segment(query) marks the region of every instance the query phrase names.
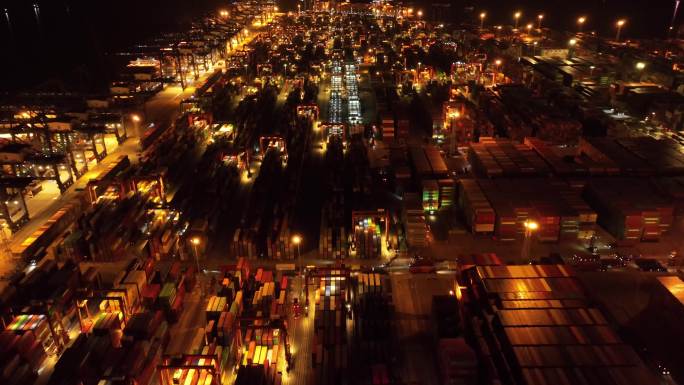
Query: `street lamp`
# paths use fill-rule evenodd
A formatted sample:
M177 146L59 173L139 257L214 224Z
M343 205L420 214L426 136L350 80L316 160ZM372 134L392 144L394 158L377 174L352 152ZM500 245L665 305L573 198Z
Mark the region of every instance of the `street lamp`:
M302 241L302 237L301 236L296 234L297 235L293 235L292 239L292 243L296 245L297 249L298 262L300 270L300 274L303 274L303 268L301 260L300 245Z
M541 30L542 26L542 20L544 19L544 15L543 14L539 14L537 17L538 21L538 29Z
M519 24L519 20L522 14L520 11L518 11L514 14L515 24L515 29L517 29Z
M528 35L531 34L531 31L533 27L532 23L530 23L526 25L527 33Z
M619 42L620 38L621 30L624 25L625 25L626 21L623 19L616 21L617 30L616 34L616 38L615 40Z
M142 133L140 131L140 124L141 120L142 120L140 116L136 114L132 114L130 118L133 123L133 126L135 134L136 135L140 138L142 137Z
M196 236L191 239L191 243L193 247L194 255L196 263L197 271L198 275L200 271L200 268L198 258L198 252L197 247L200 245L201 241L199 237Z
M571 59L573 56L573 50L577 43L577 40L573 38L574 39L570 39L568 43L569 47L568 52L568 59Z
M529 261L529 256L530 256L532 236L535 231L539 229L539 225L536 221L530 220L525 220L524 225L525 231L524 236L522 253L522 257L524 261Z
M533 56L536 56L536 48L538 44L538 41L534 41L533 44Z
M642 62L637 62L635 65L636 70L638 71L638 75L639 81L640 83L642 80L642 75L643 71L646 67L646 63Z
M498 72L499 74L499 69L502 64L502 60L500 59L496 59L494 63L496 67L496 69L494 73L493 74L493 83L496 83L496 79Z
M577 19L578 28L578 32L582 32L582 28L584 23L585 23L586 19L586 17L582 16Z
M480 16L480 29L482 30L484 25L484 21L486 17L486 12L481 12L479 18Z
M420 19L423 15L423 11L422 10L418 10L417 13L417 15Z

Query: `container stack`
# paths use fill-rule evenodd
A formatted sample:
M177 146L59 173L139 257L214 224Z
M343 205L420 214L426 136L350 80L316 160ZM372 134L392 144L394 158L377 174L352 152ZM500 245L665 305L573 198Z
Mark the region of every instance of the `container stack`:
M257 255L255 237L251 229L237 228L233 234L232 238L232 242L230 246L230 252L232 256L236 258L245 257L249 259L256 259Z
M418 180L425 178L428 178L432 176L432 170L428 161L422 148L418 147L412 147L409 149L409 153L413 169L414 175Z
M630 383L639 384L658 383L633 349L622 341L599 310L590 306L580 282L569 267L562 265L523 265L519 266L480 266L467 271L468 292L477 298L487 298L489 301L478 301L477 319L471 321L470 327L483 336L484 347L491 355L491 362L502 383L530 383L530 378L534 378L534 384L556 384L559 378L566 378L572 383L584 381L599 371L603 373L629 373ZM621 374L619 377L607 376L591 382L614 385L626 383Z
M354 229L354 233L355 255L360 258L365 259L370 259L379 258L382 252L381 241L381 229L380 224L375 222L372 218L367 218L356 222Z
M440 209L444 207L448 208L452 207L455 195L455 183L453 179L438 179L439 191L439 205Z
M220 383L226 368L226 356L223 352L222 347L212 343L207 345L203 344L199 347L191 354L184 354L176 359L176 361L172 364L161 366L160 371L161 384L165 385L180 384L213 385Z
M566 240L572 240L576 239L587 240L593 237L596 231L597 213L581 198L581 190L572 189L560 189L560 195L561 199L569 208L569 210L564 210L560 219L561 230L560 238Z
M234 277L234 272L241 271L242 290L238 291L228 314L223 316L223 321L219 318L218 325L225 330L225 325L232 324L232 332L218 330L219 335L223 334L224 338L231 338L233 348L229 351L237 353L239 367L235 384L267 383L273 384L282 382L282 372L285 367L287 324L279 321L287 318L287 306L286 302L288 286L288 278L281 276L280 272L274 276L273 271L259 268L252 274L238 263L236 270L224 279ZM237 284L237 280L232 279Z
M253 325L246 328L243 344L244 348L241 362L237 374L235 384L245 384L264 383L273 384L282 382L282 368L285 355L284 341L281 341L281 330L272 328L265 326L261 320L256 320Z
M423 147L413 147L409 148L409 154L413 170L414 179L417 181L428 179L438 179L448 177L448 169L443 157L438 148L433 146L425 146Z
M544 176L549 175L550 171L544 160L537 155L531 148L523 144L518 144L506 139L481 138L480 143L470 143L469 148L468 157L476 172L481 176L491 178L505 176L509 177L530 176Z
M430 180L423 180L422 185L422 202L424 211L429 212L434 212L438 210L439 206L439 186L436 180L428 179Z
M224 297L210 296L205 310L206 314L206 318L209 320L213 320L217 322L220 317L224 312L228 310L227 305L232 302L230 298Z
M392 377L388 368L392 368L392 356L396 348L393 341L392 326L393 308L389 294L384 281L388 279L388 275L373 273L361 273L357 276L356 293L354 297L355 313L354 325L352 338L353 338L354 353L351 358L351 364L358 383L368 383L389 384Z
M150 344L159 343L163 350L167 346L170 338L169 325L161 311L149 311L135 314L129 319L124 328L123 334L122 344L126 346L132 346L140 342L146 342Z
M343 194L334 194L330 201L323 205L321 216L321 224L319 240L319 253L322 257L334 259L345 258L348 252L348 247L344 221L344 198Z
M594 180L590 181L584 191L583 197L598 213L598 222L614 236L622 242L631 243L643 241L656 241L660 239L661 235L669 230L673 222L674 214L674 205L665 198L661 197L648 181L618 178L613 178L605 180Z
M319 287L315 289L314 322L314 337L312 343L312 350L313 383L322 385L342 383L348 376L348 364L349 356L346 321L347 317L346 299L347 291L345 278L340 270L328 270L328 274L320 277Z
M670 200L673 204L675 209L675 216L680 216L684 215L684 177L665 177L661 178L656 178L651 181L658 193Z
M620 175L649 176L654 174L655 170L647 163L620 145L612 139L604 138L580 138L579 152L589 158L597 167L591 171L592 175Z
M534 221L539 224L539 228L533 235L543 242L555 242L561 239L585 239L593 234L596 216L594 211L581 199L579 191L563 180L529 178L525 180L524 184L515 180L503 179L482 179L475 182L481 190L486 200L494 211L496 218L494 232L498 239L507 241L524 238L526 221ZM468 206L462 206L468 218L471 212ZM462 185L468 186L471 182L462 181ZM473 190L474 186L466 187Z
M518 235L517 220L516 212L512 206L510 200L511 196L502 191L500 191L494 182L490 180L481 180L477 182L481 190L494 210L496 215L494 230L496 236L498 240L507 241L512 241L516 239Z
M382 135L382 140L389 142L393 141L395 137L395 133L394 120L391 115L387 114L382 117L381 125Z
M48 328L43 316L17 316L4 332L0 332L0 365L3 369L0 375L0 379L3 384L21 385L32 383L36 379L38 370L42 367L47 355L44 346L44 342L48 337L49 331L44 331L39 328ZM37 329L33 324L38 324Z
M267 253L269 258L276 259L294 259L296 256L296 246L291 242L292 236L289 226L288 216L286 213L280 222L274 223L274 237L268 236L267 239ZM279 225L277 229L275 225Z
M464 215L466 223L474 234L490 234L494 232L496 216L494 211L476 180L468 179L461 179L459 182L459 206Z
M123 344L113 346L111 336L95 333L91 335L81 334L59 359L50 380L49 384L106 383L114 374L124 382L145 385L150 385L160 363L164 344L164 339L168 340L168 334L163 322L154 323L154 319L150 320L135 321L135 323L122 340Z
M649 136L642 136L644 137L620 138L616 140L618 144L639 158L647 162L650 166L654 168L657 175L684 175L684 154L680 151L681 146L677 142L667 139L658 140Z
M95 321L92 330L94 335L101 336L109 336L111 345L116 348L121 347L121 342L123 335L123 327L125 326L123 320L123 314L120 312L114 312L110 313L102 312L95 317Z
M588 174L588 169L580 164L567 162L558 154L554 151L551 145L544 141L537 138L528 137L524 139L524 144L531 148L538 153L540 157L546 161L555 175L564 177L575 176L584 176Z
M435 177L440 178L446 177L448 174L448 169L443 157L438 148L432 145L428 145L423 147L423 151L432 171L432 175Z
M161 286L161 288L158 299L159 305L166 315L169 322L172 323L176 322L179 318L180 314L183 310L183 300L185 296L185 287L182 283L178 284L171 282L167 282Z
M402 219L404 224L405 238L408 246L412 248L423 248L427 246L427 228L423 208L418 198L415 194L406 194L403 201L404 205L402 215Z
M149 223L156 217L146 209L149 202L148 196L139 193L131 194L120 200L99 200L78 222L78 229L88 241L88 254L93 261L117 261L137 254L135 246L141 244L150 237L146 233L141 233L139 229L143 227L149 227Z

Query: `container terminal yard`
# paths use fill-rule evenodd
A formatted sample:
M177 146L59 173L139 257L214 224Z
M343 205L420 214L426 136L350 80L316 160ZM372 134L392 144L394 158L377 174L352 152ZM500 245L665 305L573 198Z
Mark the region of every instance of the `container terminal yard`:
M551 385L562 384L639 385L684 383L683 327L684 305L684 57L676 7L665 39L631 37L628 18L612 20L614 34L597 35L591 15L578 15L570 31L545 26L554 9L523 9L511 15L455 4L430 3L306 1L291 7L268 0L230 2L175 32L165 31L111 54L122 62L108 88L97 92L59 92L40 86L0 96L0 385L379 385L404 384Z

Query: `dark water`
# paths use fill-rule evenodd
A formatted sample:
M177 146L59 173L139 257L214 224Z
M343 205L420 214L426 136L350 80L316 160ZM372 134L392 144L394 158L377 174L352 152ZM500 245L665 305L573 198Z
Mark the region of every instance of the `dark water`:
M192 18L218 8L228 1L214 0L89 0L0 0L0 90L13 90L31 88L52 78L66 79L70 89L85 90L102 89L115 73L110 54L160 32L182 29ZM451 19L458 20L468 16L460 10L467 3L473 4L477 14L482 10L488 11L487 24L511 22L513 11L522 9L521 25L535 21L539 11L545 14L544 25L565 29L575 29L577 16L582 15L589 17L584 30L597 30L601 35L614 34L614 22L621 16L628 20L622 34L626 37L663 37L670 22L674 0L522 0L518 1L500 0L440 0L439 3L452 3ZM279 0L282 9L296 9L297 0ZM419 0L426 12L426 16L431 16L429 0ZM52 82L53 89L61 87L60 82ZM6 7L9 15L9 25L3 11ZM38 16L32 4L39 4Z
M113 74L111 53L163 31L180 30L193 18L217 7L220 1L214 0L108 0L74 1L54 0L50 1L10 0L0 0L0 58L0 89L9 90L30 88L51 78L64 78L77 89L101 89ZM33 4L38 4L38 12L34 9ZM9 24L4 10L9 14Z

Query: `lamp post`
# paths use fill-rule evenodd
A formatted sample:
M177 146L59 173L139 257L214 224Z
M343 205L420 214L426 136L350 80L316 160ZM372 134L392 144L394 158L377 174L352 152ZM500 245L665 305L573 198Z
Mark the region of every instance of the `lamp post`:
M138 137L138 141L142 139L142 134L140 131L140 124L141 120L142 120L140 116L136 114L132 114L130 118L133 123L133 127L135 135Z
M586 19L586 17L582 16L577 19L578 28L578 32L580 33L582 32L583 24L585 23Z
M569 48L568 51L568 59L570 59L573 57L574 51L574 47L575 47L577 43L576 39L572 38L574 39L570 39L568 43Z
M537 222L530 220L526 220L524 223L525 230L522 250L521 255L524 261L529 262L530 253L531 249L533 232L539 229L539 225Z
M498 74L500 70L500 66L502 65L502 61L501 59L497 59L496 61L495 59L495 67L496 69L494 73L493 74L493 83L496 84L496 79Z
M519 24L519 20L522 14L520 11L518 11L514 14L515 24L515 29L517 29Z
M300 249L300 245L302 241L302 237L299 235L294 235L292 238L292 243L296 245L297 251L298 263L299 265L300 273L303 277L303 270L302 266Z
M479 14L480 20L480 30L483 30L484 25L484 21L486 17L486 12L483 12Z
M196 265L198 275L200 271L199 261L198 258L199 258L198 251L197 247L200 245L201 241L199 237L196 236L191 239L191 242L193 249Z
M542 26L542 20L544 19L544 15L543 14L539 14L537 17L538 21L538 28L541 32Z
M646 67L646 63L642 62L637 62L635 65L635 67L638 73L638 81L640 82L642 81L642 77L643 71Z
M619 42L620 40L620 36L622 28L625 24L627 22L623 19L616 21L616 23L617 31L615 40Z

